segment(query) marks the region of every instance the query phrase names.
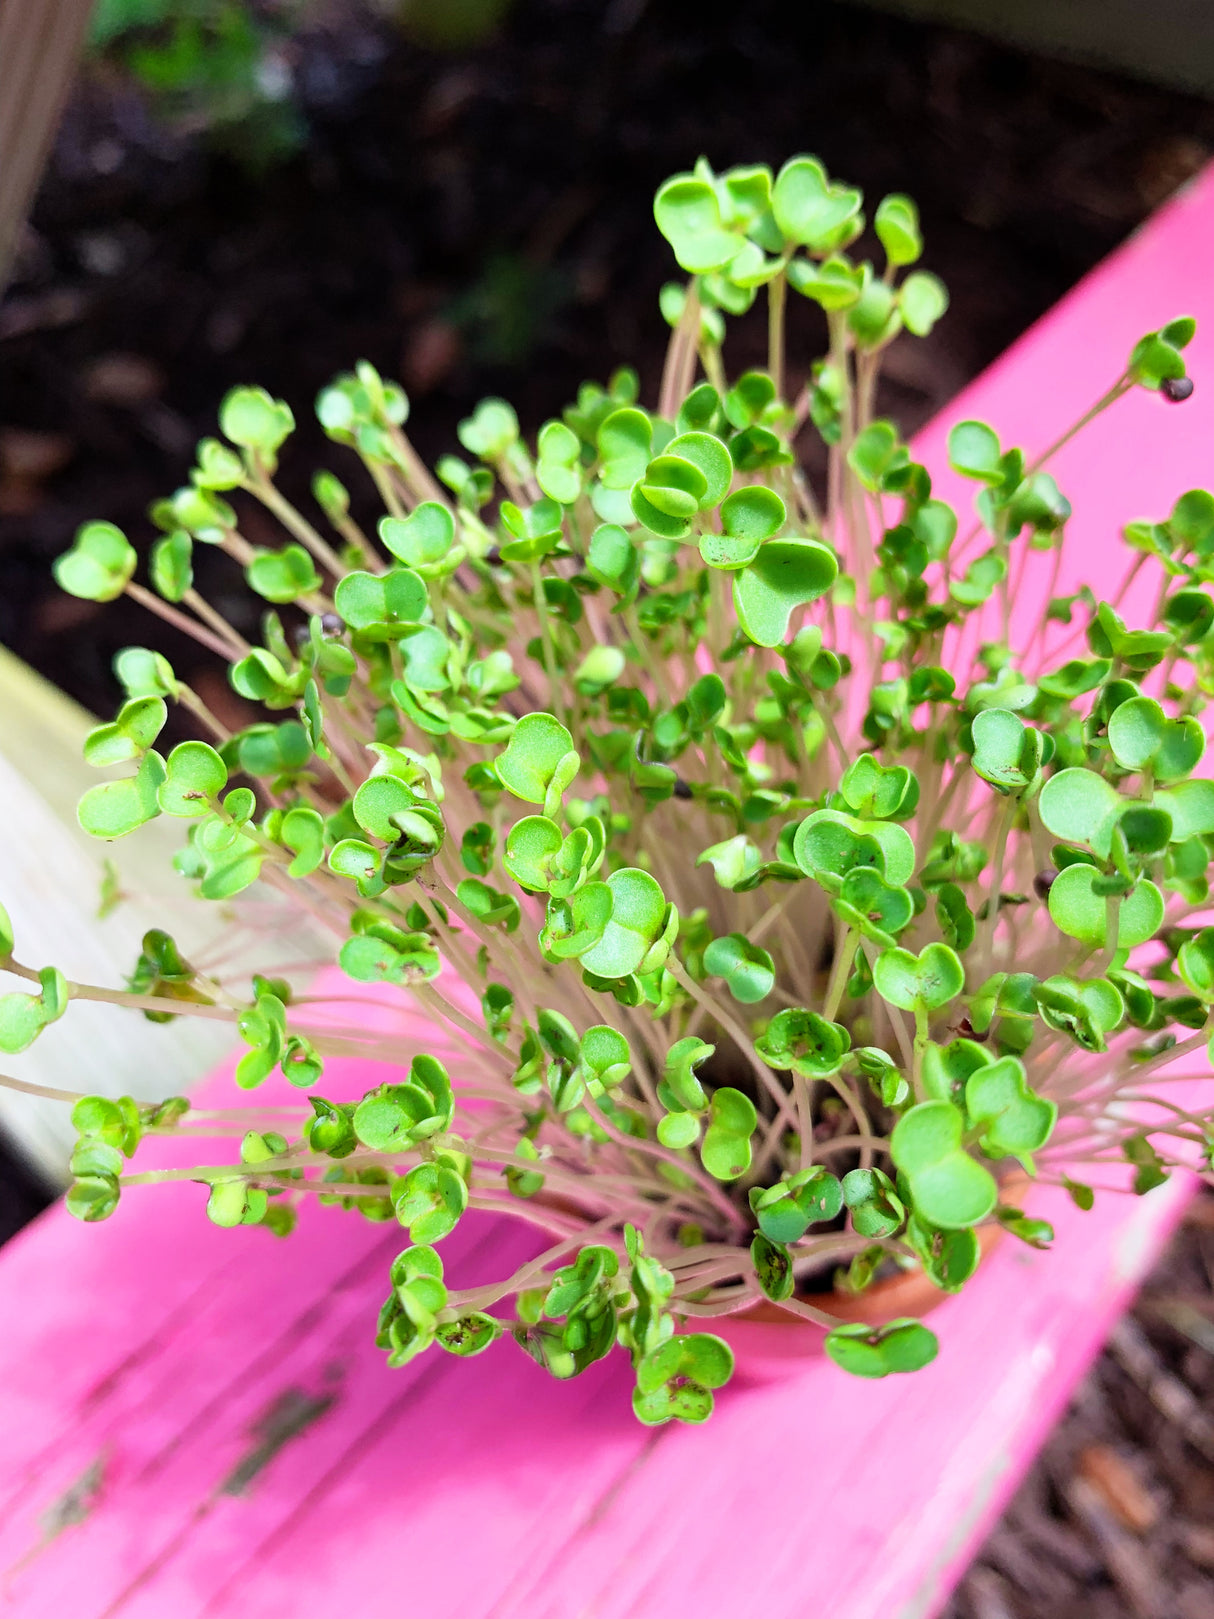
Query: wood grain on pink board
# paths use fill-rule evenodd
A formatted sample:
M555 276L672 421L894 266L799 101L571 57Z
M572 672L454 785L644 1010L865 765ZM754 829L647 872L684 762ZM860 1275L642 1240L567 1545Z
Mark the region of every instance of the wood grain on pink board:
M137 1320L145 1336L180 1332L187 1337L202 1305L254 1287L290 1304L302 1279L321 1267L332 1278L379 1234L354 1217L344 1221L326 1211L310 1210L308 1244L276 1243L268 1252L262 1231L221 1232L200 1216L205 1193L201 1187L173 1185L125 1198L112 1219L89 1230L94 1241L78 1251L79 1224L55 1210L4 1248L1 1289L7 1316L14 1300L40 1299L19 1337L0 1333L0 1410L0 1536L4 1532L6 1492L22 1485L25 1468L41 1464L58 1431L76 1427L79 1413L143 1376L129 1333ZM147 1141L140 1150L137 1167L154 1167L178 1161L225 1161L234 1151L230 1139L214 1142L204 1138L188 1143ZM338 1099L361 1092L390 1069L337 1059L327 1073L327 1092ZM210 1080L199 1105L231 1105L230 1070ZM299 1102L299 1095L277 1076L257 1093L266 1103ZM71 1279L63 1288L41 1286L45 1278L57 1274ZM83 1323L90 1347L88 1355L74 1352ZM363 1021L384 1017L384 1007L371 1005ZM34 1420L23 1422L20 1414L28 1406Z
M395 1619L403 1611L475 1619L667 1619L688 1610L738 1619L926 1619L943 1596L1173 1224L1190 1189L1180 1176L1146 1199L1106 1197L1085 1217L1052 1192L1037 1193L1033 1210L1055 1220L1059 1240L1048 1256L1005 1242L962 1296L940 1309L941 1359L916 1377L861 1384L820 1360L782 1381L730 1387L707 1429L641 1430L628 1412L628 1370L620 1359L557 1386L507 1343L470 1364L432 1357L391 1373L371 1343L372 1324L399 1235L330 1210L311 1210L286 1244L255 1230L217 1231L201 1220L201 1189L180 1185L129 1196L108 1225L85 1229L55 1210L3 1251L0 1269L0 1612L22 1619L334 1619ZM1184 311L1205 320L1190 353L1198 391L1182 408L1134 395L1058 458L1058 479L1077 505L1070 531L1078 572L1095 572L1128 516L1161 517L1181 490L1210 480L1214 400L1214 286L1203 270L1214 252L1214 176L1205 176L1069 297L953 405L947 420L981 414L1032 453L1051 441L1115 375L1140 332ZM471 1216L444 1247L456 1278L512 1267L535 1248L528 1231ZM329 1093L354 1094L375 1081L369 1064L334 1064ZM924 433L918 447L933 468L943 468L944 422ZM1032 603L1022 602L1015 629L1032 631ZM384 1006L334 1015L392 1019ZM937 488L969 501L945 470Z

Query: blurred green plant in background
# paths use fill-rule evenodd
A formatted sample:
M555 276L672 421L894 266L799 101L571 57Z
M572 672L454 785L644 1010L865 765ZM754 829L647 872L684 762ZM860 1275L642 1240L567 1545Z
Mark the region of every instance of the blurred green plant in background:
M570 304L573 294L568 279L549 263L538 262L525 253L500 251L488 254L477 277L451 301L446 316L459 332L466 352L473 363L500 366L522 366L531 358L553 319Z
M296 151L306 138L307 126L296 101L294 81L285 48L312 8L306 0L277 0L253 5L246 0L99 0L90 25L89 50L130 78L146 98L154 115L181 133L201 133L254 169L263 169Z
M133 81L157 119L179 133L201 135L254 171L264 170L296 152L307 141L308 127L296 71L300 37L307 33L321 36L329 50L341 51L344 26L388 19L419 47L445 50L471 47L486 40L506 11L510 0L356 0L338 9L326 0L98 0L90 24L88 47L92 57Z

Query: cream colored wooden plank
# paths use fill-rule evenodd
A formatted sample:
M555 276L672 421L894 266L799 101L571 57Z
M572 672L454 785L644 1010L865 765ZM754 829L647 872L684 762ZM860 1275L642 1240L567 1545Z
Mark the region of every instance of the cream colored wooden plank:
M122 905L103 921L96 918L105 851L100 845L92 855L5 757L0 754L0 802L4 834L0 841L0 897L12 918L19 960L34 968L55 964L72 980L119 987L138 956L141 936L161 909L139 901ZM74 1003L62 1020L45 1030L27 1052L1 1059L16 1078L54 1087L152 1098L182 1090L208 1069L231 1042L231 1030L226 1026L187 1021L157 1026L125 1010L97 1004ZM0 1120L46 1173L62 1176L73 1135L64 1105L0 1088ZM25 987L7 979L5 989ZM179 942L189 949L184 928Z
M72 980L121 989L138 956L143 933L153 926L170 931L187 958L208 966L222 954L223 970L246 977L275 958L274 939L290 938L293 958L321 957L315 937L274 894L255 892L235 906L200 901L172 866L172 855L185 841L184 823L164 817L109 845L90 837L79 827L74 809L83 790L106 777L83 763L81 745L94 720L81 708L0 648L0 895L15 928L17 960L34 968L55 964ZM63 1019L45 1030L27 1052L0 1060L14 1077L49 1086L150 1099L187 1091L234 1042L229 1024L185 1018L168 1025L150 1023L137 1013L94 1003L74 1002ZM63 1105L0 1088L0 1121L45 1174L62 1179L74 1136ZM108 917L97 917L106 858L116 866L124 900ZM25 988L18 980L0 978L2 990Z
M75 808L83 791L105 777L85 764L82 755L84 739L99 720L0 646L0 754L38 794L70 839L91 855L110 856L122 874L124 885L174 905L184 897L184 887L171 872L171 855L181 844L181 823L153 821L137 835L104 848L79 827Z

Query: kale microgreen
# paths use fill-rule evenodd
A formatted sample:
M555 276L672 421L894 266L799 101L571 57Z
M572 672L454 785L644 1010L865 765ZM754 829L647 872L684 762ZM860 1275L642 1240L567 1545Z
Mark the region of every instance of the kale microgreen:
M974 518L960 523L893 424L871 410L881 353L904 330L923 336L947 310L946 290L926 269L918 210L900 194L879 202L867 237L861 195L799 156L779 170L695 168L660 187L654 215L686 277L661 296L673 332L658 399L643 404L633 372L593 385L531 441L504 400L483 400L431 475L405 433L408 399L364 361L320 393L318 421L365 487L318 472L312 486L327 536L273 482L295 424L290 408L256 387L229 393L187 485L156 507L149 588L138 582L139 552L111 523L86 524L56 569L65 590L100 602L128 593L223 657L250 718L232 734L157 652L127 648L115 665L128 700L85 744L89 764L112 773L80 801L84 829L112 840L163 814L188 822L177 869L204 897L226 904L260 881L338 933L334 956L347 977L424 1011L452 1065L377 1032L327 1027L269 958L251 988L190 964L166 933L150 933L126 991L94 988L21 963L3 917L3 963L27 984L0 998L0 1048L22 1051L77 998L124 1003L152 1017L230 1017L244 1045L236 1084L255 1089L277 1069L311 1096L279 1136L251 1117L232 1162L197 1170L213 1222L287 1232L308 1197L408 1229L377 1331L392 1366L433 1348L473 1356L505 1333L559 1378L576 1375L620 1343L633 1358L640 1421L704 1421L733 1361L712 1320L767 1298L821 1324L837 1365L862 1377L912 1371L934 1357L936 1338L918 1322L840 1326L807 1295L806 1279L828 1263L850 1297L901 1266L955 1291L979 1263L976 1228L990 1220L1040 1246L1049 1227L997 1199L1008 1165L1092 1198L1063 1168L1121 1160L1144 1192L1183 1159L1209 1163L1214 1113L1142 1102L1157 1064L1205 1050L1214 1021L1214 933L1185 923L1208 902L1214 786L1195 776L1205 745L1199 715L1214 684L1214 496L1189 490L1162 521L1128 525L1127 564L1159 575L1159 621L1126 620L1114 573L1050 602L1071 506L1048 470L979 420L952 428L948 460L974 490ZM89 1097L79 1100L70 1210L90 1222L110 1215L128 1186L182 1172L127 1169L142 1135L190 1129L187 1106ZM554 1244L512 1277L456 1287L434 1249L470 1209L520 1209ZM253 646L193 591L193 544L225 549L267 606ZM1190 320L1145 336L1089 417L1139 386L1182 402ZM723 351L729 319L758 298L768 305L769 361L731 378ZM336 1104L318 1095L328 1056L362 1052L397 1065L362 1097ZM822 351L784 354L787 288L821 313ZM1011 600L1041 579L1041 629L1019 651L1010 644ZM829 470L819 483L798 464L793 444L807 424L823 439ZM204 734L158 753L171 704Z

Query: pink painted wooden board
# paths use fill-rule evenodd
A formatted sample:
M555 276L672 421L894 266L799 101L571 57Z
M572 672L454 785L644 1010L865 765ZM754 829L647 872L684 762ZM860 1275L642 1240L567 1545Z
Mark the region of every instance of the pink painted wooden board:
M201 1220L200 1189L181 1185L129 1197L110 1224L86 1230L54 1210L0 1254L0 1611L17 1619L318 1619L396 1619L401 1612L481 1619L665 1619L689 1609L733 1619L924 1619L943 1597L1178 1216L1190 1188L1178 1178L1144 1200L1104 1198L1088 1216L1042 1192L1032 1207L1055 1222L1059 1240L1048 1256L1005 1243L964 1294L940 1310L941 1359L916 1377L864 1385L819 1360L783 1382L732 1386L706 1429L641 1430L628 1412L628 1371L621 1358L558 1386L506 1343L471 1365L433 1357L391 1373L371 1345L372 1321L401 1235L331 1211L312 1210L286 1244L257 1231L219 1232ZM1207 321L1190 353L1199 391L1183 408L1134 396L1059 459L1058 478L1077 501L1071 537L1091 565L1128 516L1162 516L1180 490L1210 480L1214 398L1214 174L1208 174L1088 280L954 404L948 419L983 414L1031 452L1049 442L1115 375L1140 331L1184 311ZM492 1219L471 1216L446 1245L449 1272L468 1282L523 1258L535 1239ZM287 1401L312 1419L276 1446L260 1424ZM373 1082L368 1065L336 1064L334 1091ZM943 424L920 440L929 465L943 466Z

